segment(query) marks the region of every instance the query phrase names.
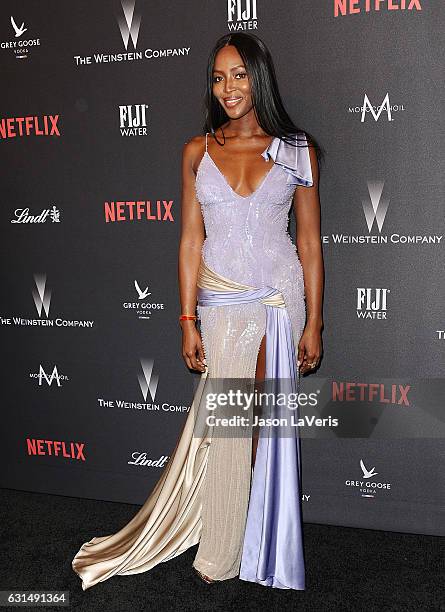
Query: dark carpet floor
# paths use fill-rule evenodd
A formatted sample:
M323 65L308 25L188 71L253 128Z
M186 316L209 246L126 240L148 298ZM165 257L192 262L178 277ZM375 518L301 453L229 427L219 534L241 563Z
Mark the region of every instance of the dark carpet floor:
M194 574L191 567L198 546L192 547L181 555L142 574L126 576L116 576L85 591L81 590L81 581L71 568L71 561L81 544L93 537L116 532L134 516L137 506L2 489L0 583L0 590L14 589L29 590L64 590L70 593L70 609L89 612L190 611L304 611L432 611L445 612L445 538L310 524L304 524L306 571L306 591L274 589L246 582L236 578L211 585L203 584ZM63 608L39 607L46 610Z

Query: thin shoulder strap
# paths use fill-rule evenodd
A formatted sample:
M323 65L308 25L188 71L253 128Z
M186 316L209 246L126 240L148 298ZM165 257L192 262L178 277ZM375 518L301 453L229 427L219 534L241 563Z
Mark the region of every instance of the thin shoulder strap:
M205 142L206 146L206 153L208 150L208 133L206 133L206 138Z

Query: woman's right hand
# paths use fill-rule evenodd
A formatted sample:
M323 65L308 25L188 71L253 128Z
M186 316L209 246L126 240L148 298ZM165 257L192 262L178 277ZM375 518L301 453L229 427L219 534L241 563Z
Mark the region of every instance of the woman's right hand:
M201 336L193 320L186 320L181 322L182 324L183 337L182 344L182 354L188 368L202 372L205 372L205 358Z

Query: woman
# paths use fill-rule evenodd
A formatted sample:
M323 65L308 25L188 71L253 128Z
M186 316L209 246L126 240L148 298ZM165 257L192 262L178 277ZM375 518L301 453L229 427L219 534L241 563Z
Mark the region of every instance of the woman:
M251 421L242 435L215 435L216 430L203 419L206 386L212 379L287 380L295 391L300 374L316 368L321 356L323 266L320 239L320 208L318 194L318 161L314 139L293 124L280 99L272 59L263 42L257 36L237 33L221 37L209 57L208 71L206 135L193 138L183 148L182 226L179 253L179 278L183 356L188 367L202 373L185 426L159 482L134 518L116 534L93 539L82 546L72 563L85 589L116 574L141 573L180 554L193 545L199 543L193 566L200 578L209 584L239 575L241 579L276 588L305 589L300 499L301 460L298 434L288 436L254 435ZM287 233L288 213L293 202L296 217L298 254ZM199 316L201 334L196 327L196 309Z

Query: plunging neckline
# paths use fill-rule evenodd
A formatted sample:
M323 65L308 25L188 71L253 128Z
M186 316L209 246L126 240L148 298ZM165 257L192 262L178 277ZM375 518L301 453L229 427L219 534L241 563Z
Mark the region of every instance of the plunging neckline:
M226 177L222 172L207 150L206 150L203 156L207 155L213 165L233 195L237 197L242 200L246 200L251 198L255 196L261 189L264 185L268 177L271 173L276 163L273 163L264 176L259 185L252 193L246 196L242 196L233 189L229 183ZM271 142L266 148L261 155L270 148L276 137L273 137Z

